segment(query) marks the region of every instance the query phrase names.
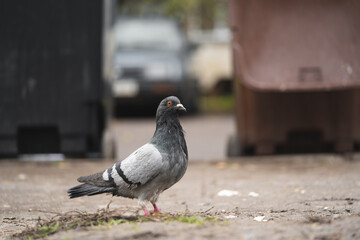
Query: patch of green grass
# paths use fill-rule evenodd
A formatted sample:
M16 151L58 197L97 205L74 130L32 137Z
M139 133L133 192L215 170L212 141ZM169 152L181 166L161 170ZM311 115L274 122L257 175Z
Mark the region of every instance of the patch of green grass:
M146 217L124 217L115 211L107 211L103 210L96 213L76 212L70 212L58 215L49 220L39 219L38 222L37 227L25 230L24 232L13 236L18 238L30 240L43 238L60 231L66 231L72 229L77 229L86 227L90 227L96 230L110 229L114 226L122 224L130 224L126 229L129 230L139 230L139 224L145 222L160 222L167 223L174 222L188 224L192 224L197 226L201 226L207 223L225 222L221 219L205 215L201 213L189 214L191 213L177 214L154 215L148 218Z
M37 231L40 238L45 237L51 234L56 232L60 227L61 229L60 223L58 220L55 224L51 225L44 226L40 227L38 227Z
M82 219L77 217L77 216L70 220L61 218L57 222L51 221L40 224L43 225L33 229L29 229L27 233L23 233L21 236L27 235L26 239L29 240L37 239L46 237L59 231L64 231L81 227L91 227L100 230L105 229L103 228L109 229L113 226L125 223L131 224L132 223L136 223L136 220L129 220L122 218L108 218L103 216L91 219L91 217L87 217L86 219Z
M217 217L208 216L203 220L206 222L216 223L219 222L223 222L227 223L229 221L225 220L225 221L220 219Z
M170 217L164 222L178 222L190 224L194 224L198 226L202 226L204 224L204 220L200 218L197 216L190 216L181 215L177 216Z
M234 97L231 93L230 95L212 96L203 96L201 99L201 109L203 112L218 113L229 113L233 111L234 105Z
M137 221L128 220L121 218L116 219L112 218L108 219L103 219L105 218L101 217L97 219L96 224L93 222L91 226L96 226L99 228L97 229L102 229L104 227L108 229L109 229L113 226L115 226L124 223L134 223Z
M112 225L117 225L123 223L130 223L131 221L123 219L114 219L112 218L106 223Z

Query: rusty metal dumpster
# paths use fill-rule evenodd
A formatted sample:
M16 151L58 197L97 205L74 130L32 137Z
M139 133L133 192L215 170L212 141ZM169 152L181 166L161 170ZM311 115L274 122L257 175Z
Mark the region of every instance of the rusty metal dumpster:
M230 24L233 37L232 43L235 73L236 117L237 132L235 137L230 140L228 154L232 156L246 153L263 154L298 152L341 152L352 151L360 145L360 45L360 2L351 0L303 1L291 0L277 0L273 1L259 0L229 0Z

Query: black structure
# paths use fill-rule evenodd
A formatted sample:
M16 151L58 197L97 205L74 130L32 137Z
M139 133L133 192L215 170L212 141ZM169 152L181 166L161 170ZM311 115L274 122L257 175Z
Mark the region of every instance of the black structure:
M101 59L102 53L102 0L96 0L36 0L32 1L24 0L5 0L0 2L0 151L1 156L14 156L18 154L37 153L61 153L72 155L83 156L88 153L101 153L101 139L105 121L104 101Z

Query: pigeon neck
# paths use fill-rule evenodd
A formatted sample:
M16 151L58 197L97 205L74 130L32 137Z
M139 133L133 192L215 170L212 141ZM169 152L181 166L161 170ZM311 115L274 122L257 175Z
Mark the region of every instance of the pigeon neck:
M178 118L176 114L172 116L164 116L157 118L156 127L155 133L150 142L150 143L154 144L163 151L170 153L175 152L180 149L185 153L187 159L188 156L187 148L182 127Z
M156 121L156 130L154 135L155 135L159 132L164 131L171 131L168 133L170 133L175 130L179 131L179 129L182 133L182 128L180 124L180 122L177 115L174 115L170 116L166 116L158 117Z
M172 143L173 141L178 142L178 139L184 137L183 130L177 115L172 115L174 116L164 116L157 118L156 127L156 129L153 137L151 141L153 143L160 144L158 143L162 144L162 141L169 142L167 143Z

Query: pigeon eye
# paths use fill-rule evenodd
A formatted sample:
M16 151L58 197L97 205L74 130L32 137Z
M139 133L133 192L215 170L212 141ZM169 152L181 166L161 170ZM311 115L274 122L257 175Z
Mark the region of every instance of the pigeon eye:
M167 101L167 106L172 106L172 101Z

